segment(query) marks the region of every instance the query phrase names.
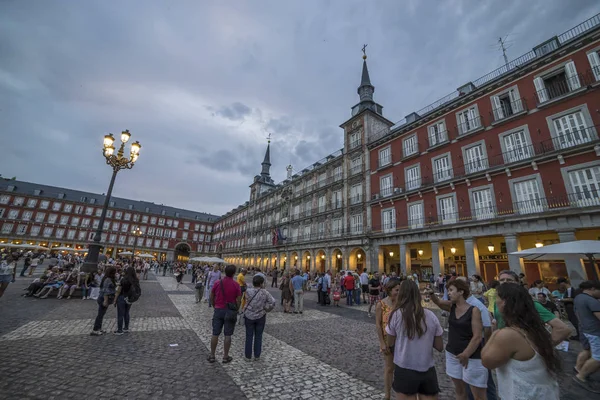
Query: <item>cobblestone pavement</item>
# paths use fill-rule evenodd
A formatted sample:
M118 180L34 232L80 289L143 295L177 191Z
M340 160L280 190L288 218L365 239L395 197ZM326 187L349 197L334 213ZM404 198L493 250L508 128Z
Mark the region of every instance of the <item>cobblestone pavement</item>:
M0 303L0 394L3 399L37 399L70 398L109 399L115 398L148 399L382 399L383 367L375 335L374 317L368 317L366 305L347 307L321 307L316 304L316 292L308 292L305 298L305 312L300 315L282 313L280 307L268 315L260 362L246 362L243 357L244 329L238 326L234 335L231 353L235 360L229 364L220 363L221 345L217 351L217 363L206 363L210 338L212 310L204 303L196 304L188 275L184 278L187 282L178 287L173 277L151 276L141 283L143 295L132 308L131 333L121 336L109 335L98 337L89 336L97 308L95 301L76 299L66 300L25 298L20 295L31 279L18 278L16 283L10 285ZM561 399L577 399L590 398L589 394L571 383L572 369L578 348L575 344L569 353L563 353L565 371L561 376ZM454 398L451 383L445 374L443 354L435 354L436 366L442 393L440 399ZM104 330L115 330L116 310L111 307L105 318ZM278 300L279 290L269 289Z

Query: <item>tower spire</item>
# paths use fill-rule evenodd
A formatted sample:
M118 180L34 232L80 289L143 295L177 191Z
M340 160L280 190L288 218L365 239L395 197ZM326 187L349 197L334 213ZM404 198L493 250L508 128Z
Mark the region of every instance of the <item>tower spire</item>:
M367 60L366 50L367 44L362 47L363 57L363 65L362 70L361 81L360 85L357 90L360 97L360 102L362 103L366 101L372 102L373 100L374 87L371 83L368 69L366 60Z
M268 144L263 162L261 163L262 167L261 176L265 177L270 179L270 168L271 164L270 159L270 142L271 134L269 133L267 140L268 140Z

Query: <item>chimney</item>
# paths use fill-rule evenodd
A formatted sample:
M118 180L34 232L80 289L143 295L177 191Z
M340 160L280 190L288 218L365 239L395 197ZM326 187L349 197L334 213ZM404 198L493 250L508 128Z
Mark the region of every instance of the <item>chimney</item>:
M291 164L286 167L287 173L287 179L291 179L292 178L292 174L293 168Z

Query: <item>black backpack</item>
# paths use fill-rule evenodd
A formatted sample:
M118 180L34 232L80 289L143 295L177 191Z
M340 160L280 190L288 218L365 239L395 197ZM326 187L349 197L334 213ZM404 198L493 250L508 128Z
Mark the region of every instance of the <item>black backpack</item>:
M130 288L126 297L125 298L125 302L129 305L130 305L137 301L141 296L141 288L138 280L134 281L136 282L132 282Z

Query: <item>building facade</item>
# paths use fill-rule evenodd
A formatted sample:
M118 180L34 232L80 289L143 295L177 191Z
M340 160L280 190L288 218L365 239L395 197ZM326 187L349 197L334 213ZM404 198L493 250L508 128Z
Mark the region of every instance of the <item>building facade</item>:
M344 147L295 174L288 168L288 178L276 185L270 177L270 143L267 148L260 175L256 176L250 187L249 201L223 216L215 225L215 238L218 252L228 261L238 265L265 269L275 267L280 268L295 266L304 270L317 271L349 269L373 269L370 240L368 234L371 223L368 205L369 182L367 137L383 129L388 129L394 124L382 116L382 107L373 100L374 87L371 83L365 56L363 63L361 81L358 88L359 102L352 109L351 118L340 125L344 133Z
M14 180L0 179L0 250L4 243L25 243L44 246L49 248L68 247L75 249L85 249L92 240L98 227L105 196L92 193ZM219 218L218 216L170 207L147 202L111 197L101 240L104 247L103 253L111 257L116 257L120 252L136 250L136 254L143 253L153 254L158 260L184 260L197 255L215 252L216 246L212 239L214 222ZM137 227L142 232L138 237L131 232Z
M478 274L488 281L494 278L500 270L507 269L525 273L529 281L542 278L551 286L559 276L569 276L574 283L594 276L599 267L574 256L564 261L546 262L525 261L507 254L523 249L579 239L600 239L600 143L598 132L600 125L600 14L580 25L535 47L531 52L479 79L461 86L456 92L415 113L410 114L390 130L368 137L369 166L372 254L381 270L408 272Z

